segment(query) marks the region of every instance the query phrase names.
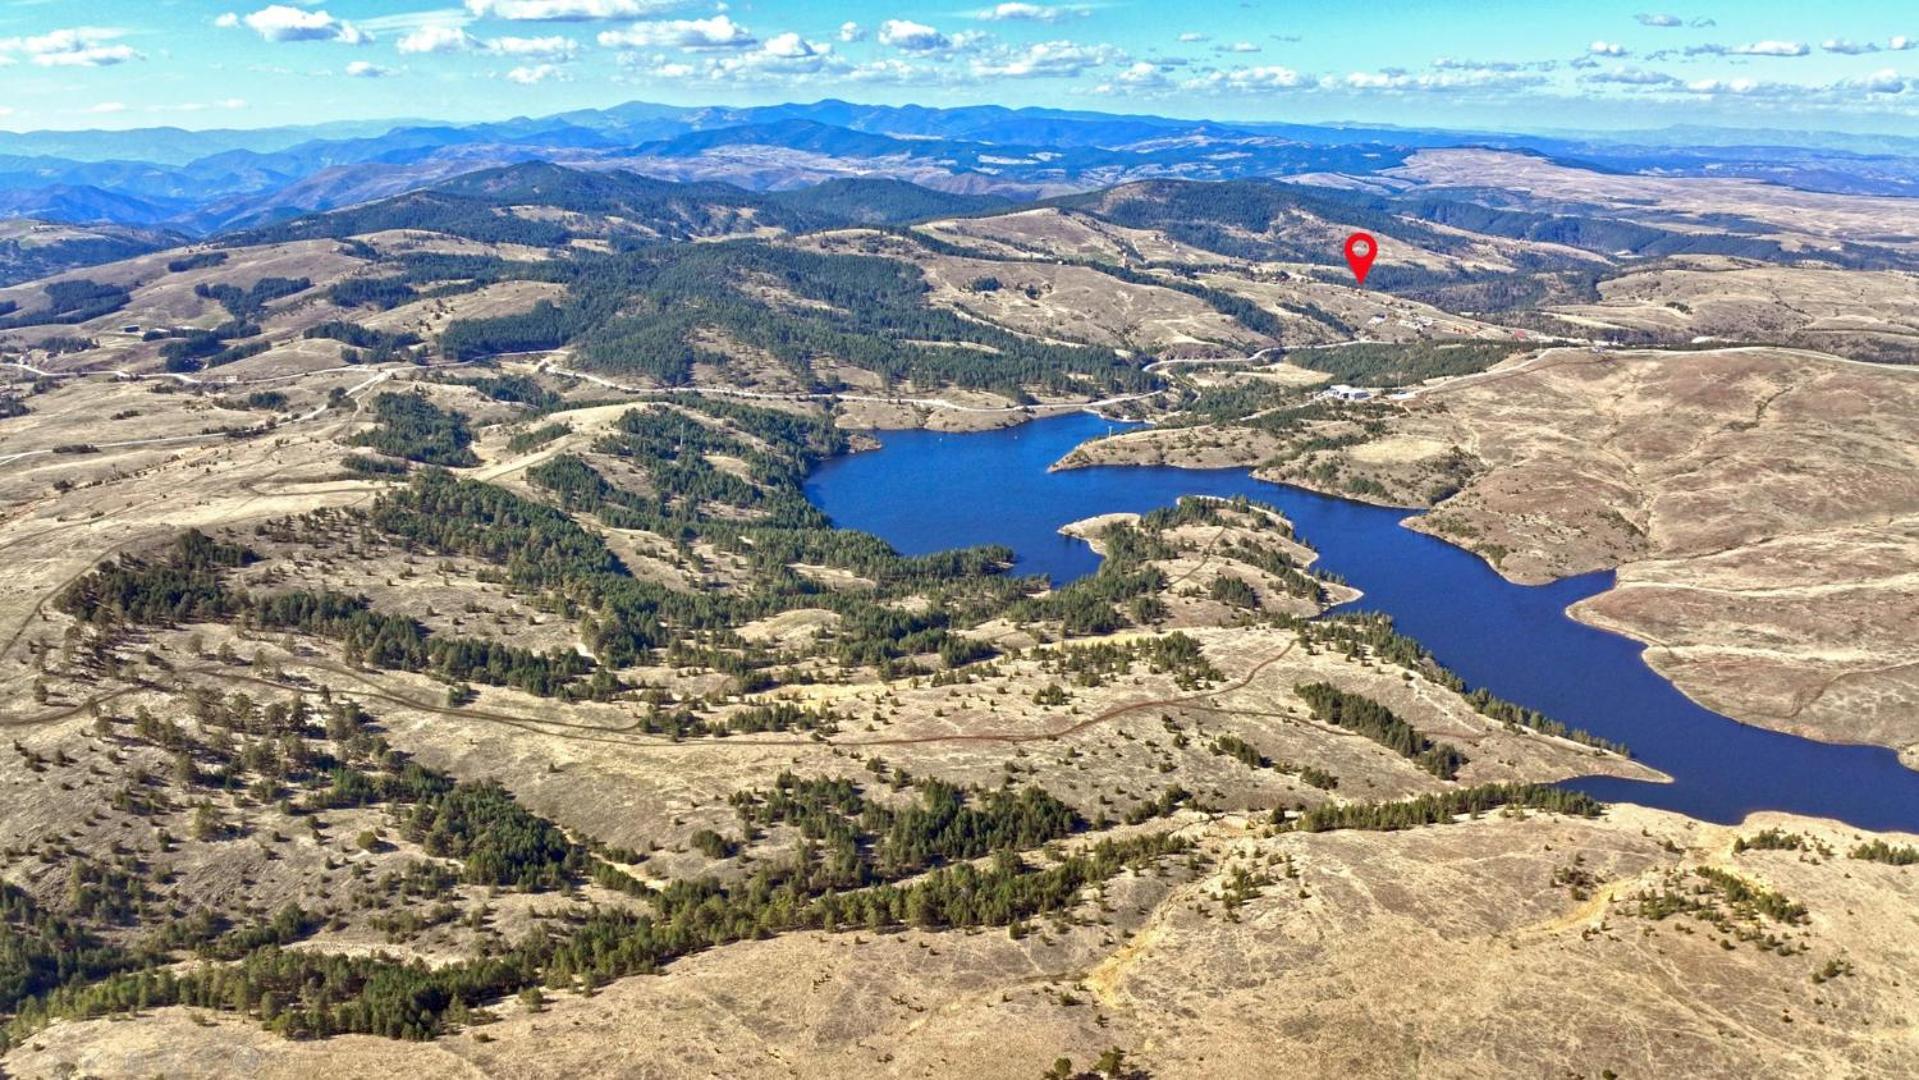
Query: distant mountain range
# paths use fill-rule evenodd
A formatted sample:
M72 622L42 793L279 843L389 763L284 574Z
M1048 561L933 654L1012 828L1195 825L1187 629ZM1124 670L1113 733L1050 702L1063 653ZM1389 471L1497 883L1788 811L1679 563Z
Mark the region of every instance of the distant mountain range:
M676 183L618 170L584 172L538 161L466 173L442 184L335 211L310 214L224 235L223 243L268 244L325 237L340 239L400 228L429 230L480 242L559 247L580 238L680 241L774 229L793 233L858 225L882 225L1003 210L1015 204L995 196L939 192L898 180L878 178L841 179L779 192L756 192L719 182ZM542 212L530 218L514 210L530 206ZM564 212L556 221L550 211Z
M1424 147L1481 146L1525 150L1612 171L1756 178L1808 189L1862 194L1919 195L1919 141L1888 136L1823 136L1827 146L1741 144L1727 132L1674 130L1609 137L1550 137L1366 127L1216 122L1064 110L863 105L832 100L751 108L684 108L634 102L605 109L464 125L425 122L349 123L253 130L0 133L0 217L161 228L196 237L260 226L432 187L464 173L541 160L584 170L621 170L677 181L723 181L752 190L781 191L845 178L891 178L946 192L1020 199L1051 197L1145 179L1219 180L1329 173L1364 175L1396 166ZM1782 143L1810 143L1814 136L1783 136Z

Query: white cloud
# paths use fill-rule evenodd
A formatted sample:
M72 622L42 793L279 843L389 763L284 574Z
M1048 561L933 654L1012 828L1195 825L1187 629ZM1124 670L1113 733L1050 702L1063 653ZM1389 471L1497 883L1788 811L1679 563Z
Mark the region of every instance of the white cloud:
M1051 23L1067 18L1087 16L1091 13L1090 8L1079 6L1067 6L1045 5L1021 2L1005 2L975 13L976 18L988 21L1031 21Z
M1436 69L1449 70L1474 70L1512 72L1525 70L1550 71L1557 69L1558 61L1549 60L1524 62L1475 60L1446 57L1439 57L1434 60L1431 66Z
M1911 49L1915 46L1915 39L1905 36L1895 36L1890 39L1887 48L1892 51L1905 51Z
M1821 43L1821 50L1828 52L1849 55L1859 55L1878 51L1878 46L1872 42L1860 43L1853 42L1847 39L1830 38Z
M462 8L450 7L357 18L354 23L362 29L377 34L402 34L428 26L444 26L463 27L474 21L474 17ZM300 0L304 4L309 5L320 0Z
M1794 57L1807 55L1811 50L1803 43L1773 40L1767 40L1738 46L1731 50L1734 54L1760 56Z
M215 17L214 24L217 28L237 28L240 24L239 16L233 12L228 12Z
M427 25L419 28L401 37L396 44L397 51L403 54L432 54L462 52L477 47L477 41L461 27L449 25Z
M967 76L943 67L928 65L918 65L895 58L885 58L854 66L834 78L851 82L908 86L952 85L967 81Z
M1410 77L1402 73L1398 74L1358 72L1353 72L1345 77L1344 84L1349 87L1360 89L1378 89L1391 87L1395 79L1404 79ZM1328 76L1321 84L1329 86L1338 85L1338 80Z
M860 24L850 21L842 23L838 31L839 40L844 43L853 43L865 40L867 32Z
M719 59L715 63L731 65L738 69L754 68L763 71L790 74L813 74L833 69L841 63L829 43L806 40L796 33L788 32L770 38L757 50Z
M798 33L786 32L775 36L767 40L763 48L768 55L783 59L800 59L815 55L819 52L814 45L804 40Z
M514 21L578 21L644 18L680 5L670 0L465 0L465 7L472 15Z
M1886 68L1859 79L1849 80L1840 85L1845 88L1864 90L1871 93L1888 94L1904 93L1909 83L1893 69Z
M816 77L827 76L837 80L862 77L861 71L837 55L830 43L808 40L796 33L787 31L752 47L711 55L698 63L664 62L656 55L650 59L642 54L630 53L623 56L621 63L654 78L679 80L697 79L738 82L806 82ZM886 74L896 74L884 68Z
M475 52L548 61L569 62L577 58L580 51L579 43L564 36L522 37L508 36L482 40L455 25L425 25L401 38L396 45L401 54L442 54Z
M1780 85L1764 83L1750 78L1737 78L1732 80L1710 79L1702 79L1689 82L1685 85L1686 91L1697 94L1716 95L1723 94L1748 95L1763 91L1768 87Z
M255 31L265 40L275 42L332 41L344 44L361 45L372 41L372 36L351 23L337 19L325 10L307 10L285 4L274 4L237 19L237 23Z
M357 60L346 64L345 73L348 77L361 78L383 78L395 74L394 70L365 60Z
M1721 44L1705 44L1685 47L1685 56L1710 55L1724 56L1731 55L1778 57L1798 57L1808 55L1811 49L1803 43L1774 40L1767 40L1733 46Z
M1540 85L1546 81L1542 75L1488 69L1450 70L1417 74L1389 69L1377 72L1353 72L1342 80L1329 77L1320 81L1321 88L1398 93L1426 92L1443 93L1492 89L1510 89Z
M1243 67L1222 71L1213 71L1183 83L1181 88L1198 92L1258 92L1294 89L1311 84L1299 72L1282 66L1261 66L1257 67Z
M1914 83L1890 67L1859 78L1844 79L1828 84L1813 85L1760 80L1751 78L1718 79L1710 78L1689 82L1678 88L1689 94L1705 96L1728 96L1751 100L1838 105L1860 103L1862 95L1899 95L1915 87Z
M568 62L577 58L580 51L579 43L564 36L522 37L508 36L486 40L483 44L484 50L497 55L526 57L552 61Z
M1588 52L1593 55L1619 57L1630 55L1629 50L1620 44L1601 40L1595 40L1589 45Z
M1108 81L1092 88L1096 94L1136 93L1153 93L1169 89L1173 83L1159 66L1150 62L1140 61L1132 64Z
M1243 41L1238 41L1233 43L1214 46L1213 51L1222 54L1248 54L1262 52L1261 46L1251 42Z
M928 53L957 51L977 46L985 40L985 35L975 32L963 32L951 35L944 34L931 26L907 20L889 19L882 23L879 29L878 39L881 44L911 53Z
M1064 40L1037 43L1022 49L1007 50L974 62L971 70L979 77L1005 78L1070 77L1079 75L1091 68L1120 62L1126 59L1124 52L1110 45L1083 45Z
M1645 87L1679 85L1682 80L1669 74L1637 67L1623 67L1601 72L1594 72L1580 77L1582 82L1597 84L1612 84Z
M127 105L118 101L105 101L90 107L87 112L97 114L113 114L127 111Z
M723 13L706 19L657 21L636 23L630 29L602 31L597 37L599 44L606 47L649 48L674 47L690 50L747 48L758 43L749 30Z
M1674 15L1661 13L1643 13L1635 15L1635 19L1639 24L1650 27L1669 28L1679 27L1683 25L1683 20Z
M1197 32L1187 32L1179 34L1177 40L1181 43L1189 44L1205 42L1211 40L1211 35L1207 33Z
M115 65L142 57L140 53L125 45L83 47L78 49L35 55L32 61L35 65L46 67L98 67Z
M505 78L512 82L522 85L534 85L551 80L566 80L566 74L555 64L539 64L535 65L516 67L506 73Z
M142 54L126 45L113 42L125 32L117 29L94 27L79 27L56 30L40 35L0 39L0 56L16 52L25 54L34 65L44 67L103 67L143 58Z

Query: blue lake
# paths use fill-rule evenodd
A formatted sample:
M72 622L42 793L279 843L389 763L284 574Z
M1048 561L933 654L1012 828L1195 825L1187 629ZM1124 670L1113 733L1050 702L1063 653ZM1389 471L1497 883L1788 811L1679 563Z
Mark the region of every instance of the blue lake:
M884 449L828 461L808 480L807 495L842 527L872 532L909 555L982 544L1004 544L1018 555L1014 571L1066 582L1094 571L1099 559L1086 544L1057 534L1062 525L1099 514L1170 507L1181 495L1244 496L1278 507L1320 552L1319 567L1339 574L1366 594L1350 608L1383 612L1470 683L1632 748L1637 758L1674 778L1669 785L1591 776L1567 784L1602 799L1670 809L1715 822L1735 823L1752 810L1771 809L1835 818L1863 828L1919 831L1919 773L1903 767L1889 749L1825 744L1739 724L1692 702L1645 665L1639 643L1580 624L1564 614L1566 607L1611 585L1610 573L1585 575L1542 586L1511 585L1473 554L1399 525L1406 514L1255 480L1244 469L1192 470L1158 467L1107 467L1050 473L1047 468L1078 444L1119 426L1078 413L994 432L956 435L914 431L883 432Z

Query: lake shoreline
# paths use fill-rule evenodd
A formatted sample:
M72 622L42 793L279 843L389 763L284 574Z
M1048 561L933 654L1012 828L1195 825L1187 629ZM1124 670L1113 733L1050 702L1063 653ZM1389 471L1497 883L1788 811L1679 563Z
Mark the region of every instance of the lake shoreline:
M808 497L840 525L874 533L909 555L984 542L1006 544L1016 552L1015 571L1070 580L1096 569L1098 557L1081 542L1057 535L1059 527L1084 518L1169 505L1182 495L1246 496L1278 508L1322 554L1322 567L1347 578L1367 595L1355 609L1382 611L1467 682L1632 748L1638 761L1673 778L1669 785L1596 777L1567 784L1597 797L1671 809L1705 820L1729 824L1766 809L1832 818L1861 827L1919 830L1919 777L1891 749L1817 742L1724 717L1686 696L1647 662L1644 642L1572 618L1569 608L1612 587L1616 577L1607 570L1534 586L1511 583L1479 556L1429 533L1404 526L1404 508L1382 508L1255 478L1248 470L1140 466L1052 470L1052 466L1106 422L1078 414L975 436L906 431L891 434L884 449L824 463L807 482ZM1515 664L1515 641L1527 642L1529 660Z

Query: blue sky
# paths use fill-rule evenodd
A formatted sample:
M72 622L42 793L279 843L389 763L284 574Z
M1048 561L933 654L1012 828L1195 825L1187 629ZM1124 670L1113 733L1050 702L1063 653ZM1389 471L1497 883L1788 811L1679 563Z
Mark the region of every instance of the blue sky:
M1919 4L1856 0L1841 4L1754 2L1650 6L1644 3L1372 2L1097 0L1086 3L842 0L675 3L664 0L314 0L232 4L218 0L0 0L0 128L238 127L396 117L474 121L644 100L676 104L748 104L833 98L884 103L1036 105L1240 120L1337 121L1538 131L1703 125L1919 134Z

